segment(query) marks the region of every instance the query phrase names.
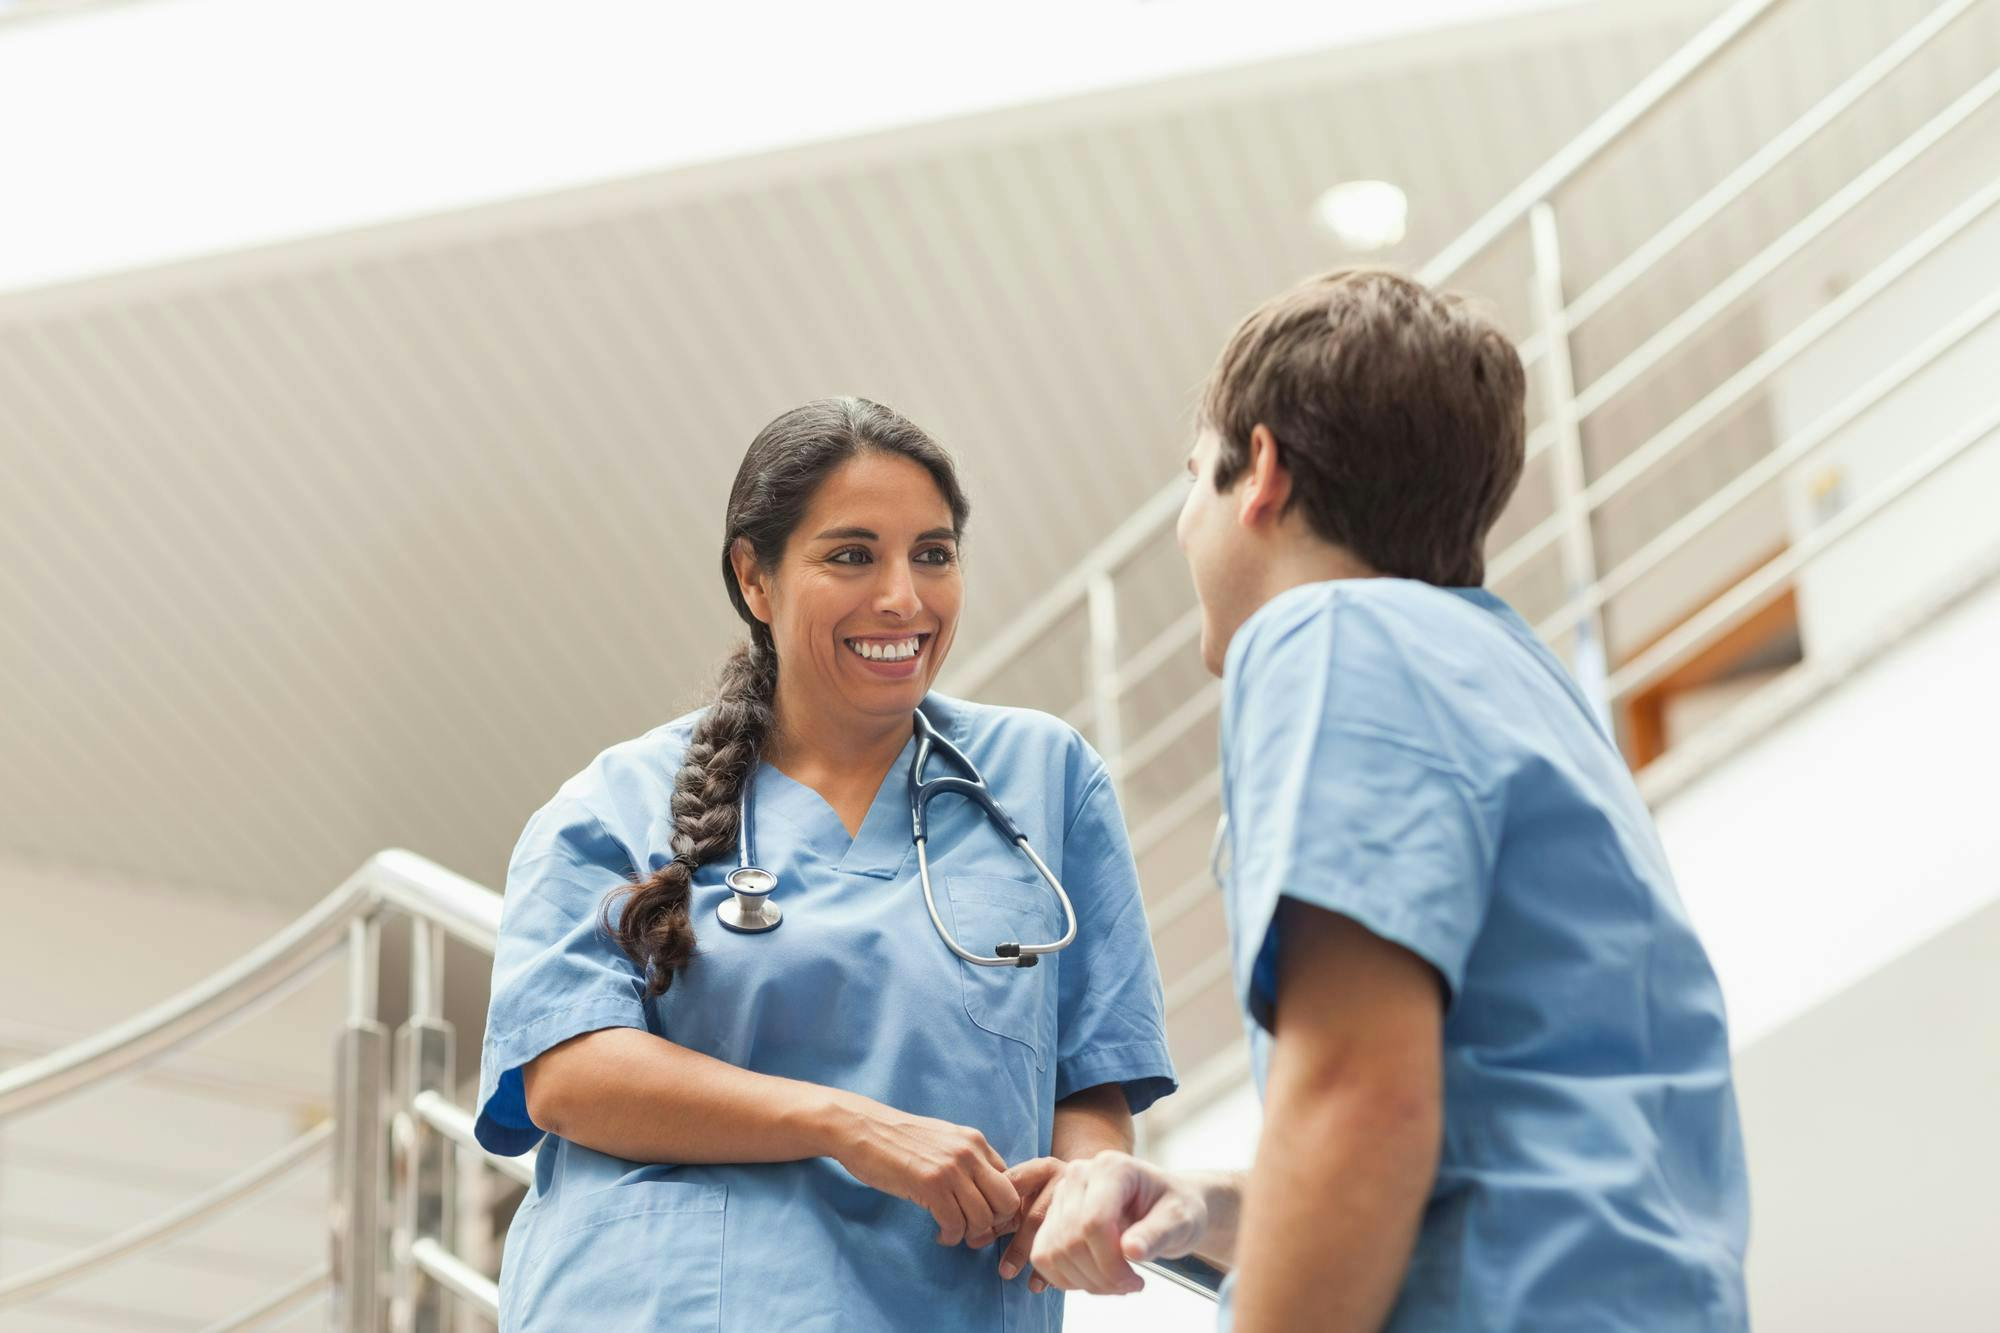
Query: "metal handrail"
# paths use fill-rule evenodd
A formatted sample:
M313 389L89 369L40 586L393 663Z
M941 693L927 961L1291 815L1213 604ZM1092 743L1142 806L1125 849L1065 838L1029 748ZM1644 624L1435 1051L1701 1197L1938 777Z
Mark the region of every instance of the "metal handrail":
M1654 468L1920 264L2000 204L2000 180L1978 190L1755 359L1585 489L1578 500L1582 511L1594 512L1645 472ZM1572 628L1749 498L1755 491L1972 334L2000 312L2000 292L1969 309L1850 398L1779 447L1621 564L1590 582L1535 628L1547 639ZM1166 752L1219 706L1220 694L1212 684L1185 701L1136 743L1116 771L1125 777ZM1561 511L1521 537L1496 559L1492 577L1502 579L1575 525L1575 514ZM2000 93L2000 74L1984 80L1977 90L1981 102ZM1639 688L1628 684L1606 690L1613 701ZM1634 681L1635 662L1613 678L1613 683ZM1681 637L1710 622L1698 618L1682 628ZM1179 620L1148 647L1177 632Z
M1866 500L1857 503L1714 598L1702 611L1609 678L1606 693L1612 701L1621 701L1646 687L1681 663L1711 637L1734 626L1782 590L1783 583L1824 550L1846 540L1871 519L2000 428L2000 407L1998 403L1871 490ZM1205 802L1181 802L1164 813L1174 817L1159 821L1158 836L1163 836ZM1188 790L1210 800L1219 788L1219 765L1198 776ZM1988 310L1979 320L1967 321L1952 346L2000 312ZM1714 522L1718 515L1704 518L1702 528ZM1807 436L1817 436L1817 428L1809 428ZM1182 896L1178 892L1162 902Z
M1567 631L1592 610L1601 607L1744 504L1764 486L1801 461L2000 315L2000 288L1950 322L1896 362L1726 484L1713 495L1603 575L1581 595L1534 626L1538 635L1549 640Z
M327 1146L332 1136L333 1122L325 1120L268 1157L158 1217L125 1230L79 1252L52 1261L0 1281L0 1307L20 1303L60 1287L196 1227L276 1181Z
M374 855L348 879L284 930L202 981L110 1029L0 1073L0 1120L34 1109L152 1063L281 997L324 969L341 948L349 950L350 1024L372 1025L377 921L391 911L442 931L490 955L498 933L502 899L491 890L404 850L388 849ZM242 1201L330 1141L338 1126L327 1121L279 1152L157 1219L137 1226L103 1242L0 1283L0 1305L25 1300L159 1244ZM272 1311L310 1295L311 1278L266 1302ZM253 1310L237 1322L264 1317Z
M1609 370L1578 391L1574 407L1581 418L1592 415L1650 371L1744 297L1919 160L2000 94L2000 70L1996 70L1957 98L1682 312Z
M490 956L498 933L503 899L490 889L404 850L383 850L294 924L216 975L118 1027L11 1072L0 1086L8 1111L25 1110L115 1076L144 1060L159 1057L282 992L282 983L324 963L342 944L354 951L351 975L357 987L374 988L375 919L388 910L437 927ZM0 1282L0 1306L25 1301L152 1247L238 1204L332 1142L337 1124L326 1120L276 1153L159 1218L129 1229L80 1252ZM400 1233L399 1259L489 1317L497 1316L499 1288L432 1235ZM526 1160L496 1156L477 1142L472 1114L432 1087L409 1094L406 1105L412 1119L510 1180L532 1185L534 1168ZM318 1269L214 1329L239 1329L298 1305L334 1280L331 1269ZM1191 1260L1139 1265L1175 1283L1213 1298L1221 1274ZM352 999L350 1023L372 1023L372 1004ZM419 937L412 967L421 972L436 965L419 957L435 946ZM435 1008L437 976L420 979L429 996L417 1009ZM416 1158L406 1128L395 1134L405 1157ZM349 1319L367 1327L372 1316L350 1312ZM418 1012L412 1023L434 1022Z
M436 1092L428 1090L417 1094L411 1109L426 1123L463 1148L477 1154L491 1169L523 1185L533 1185L534 1170L528 1159L521 1157L505 1157L491 1152L478 1143L475 1133L475 1120L472 1113Z
M1778 373L1983 216L1997 203L1994 187L1978 193L1929 228L1698 401L1669 425L1616 463L1588 487L1584 496L1587 509L1592 513L1680 451L1772 379ZM1558 515L1542 522L1514 542L1492 562L1491 577L1499 581L1519 570L1561 535L1567 516Z
M2000 404L1995 405L1960 431L1898 470L1891 479L1871 490L1867 498L1846 509L1727 590L1690 619L1615 673L1606 686L1612 698L1623 698L1644 688L1685 661L1713 636L1732 628L1783 590L1784 583L1821 552L1847 539L1869 520L2000 428Z
M234 1315L207 1326L201 1333L237 1333L258 1327L270 1320L293 1311L331 1284L331 1268L326 1265L321 1265L306 1273L284 1288Z
M182 992L107 1030L0 1073L0 1120L40 1107L98 1082L152 1062L207 1034L221 1023L316 973L345 942L348 925L367 913L366 867L303 916L232 964Z
M1603 633L1597 621L1608 603L1894 391L1993 319L1998 292L1951 320L1858 391L1758 460L1607 572L1578 533L1608 502L1694 442L1801 357L2000 205L2000 181L1976 189L1588 484L1576 486L1551 515L1495 553L1486 563L1489 586L1515 574L1559 540L1565 543L1564 602L1535 627L1546 638L1576 634L1579 678L1602 712L1656 678L1710 636L1725 632L1770 596L1811 557L1957 456L1949 445L1888 490L1725 592L1665 640L1614 674L1603 663ZM1535 223L1536 328L1519 345L1524 364L1541 366L1565 350L1566 340L1733 204L1951 29L1978 0L1940 0L1574 298L1562 300L1551 196L1779 6L1767 3L1735 4L1417 274L1426 283L1442 283L1523 223ZM1587 385L1564 384L1555 366L1543 387L1551 410L1526 441L1532 459L1563 440L1567 412L1570 449L1578 447L1576 422L1606 406L1821 239L2000 96L2000 71L1985 74ZM949 680L956 691L973 694L1060 623L1077 614L1092 587L1162 532L1184 495L1184 481L1168 482L1085 558L1077 573L1021 613L1013 631ZM1093 640L1087 659L1091 688L1067 715L1105 737L1122 738L1121 702L1200 631L1199 608L1188 608L1106 673L1104 644ZM1199 695L1174 705L1121 754L1105 753L1113 773L1124 778L1158 757L1210 713ZM1220 772L1209 767L1134 830L1133 848L1141 858L1215 799ZM1162 930L1194 909L1204 894L1192 879L1160 898L1153 928ZM1955 439L1958 450L1977 444L1977 436Z
M2000 95L2000 71L1994 71L1688 307L1681 314L1576 395L1571 409L1579 420L1598 411L1731 308L1760 283L1798 255ZM1729 407L1769 377L1754 372L1785 347L1785 354L1768 366L1772 373L1955 236L1984 208L1949 225L1941 222L1903 248L1739 374L1642 449L1622 460L1590 487L1595 509L1688 441L1720 414L1712 410L1692 421L1717 398ZM1494 558L1489 577L1502 580L1546 547L1562 526L1557 517L1543 522ZM1554 440L1554 427L1545 422L1529 441L1530 457ZM1562 315L1562 327L1572 329L1576 323L1573 306Z
M414 1263L428 1275L453 1293L468 1301L490 1318L498 1315L498 1285L466 1263L433 1238L416 1239L411 1245L411 1257Z
M502 914L502 896L493 890L414 853L399 849L387 849L370 858L371 882L378 902L412 917L435 924L460 941L489 956L495 951Z
M288 927L229 965L180 993L101 1033L0 1073L0 1121L25 1112L166 1056L319 972L346 943L349 927L387 906L431 922L489 954L498 931L499 902L489 889L404 850L389 849L376 854L341 885Z
M201 1333L237 1333L258 1327L277 1317L294 1311L331 1284L331 1268L326 1265L321 1265L306 1273L284 1288L234 1315L207 1326Z
M0 1121L163 1058L318 974L343 946L351 950L349 1038L379 1059L373 1010L378 922L391 911L413 919L413 1017L399 1038L397 1090L397 1320L408 1323L424 1278L490 1316L497 1312L497 1287L446 1246L449 1212L420 1212L410 1191L438 1189L437 1151L451 1144L510 1180L533 1183L530 1163L489 1154L475 1140L472 1114L428 1081L449 1068L450 1032L439 1011L440 935L491 955L500 929L500 895L408 852L384 850L292 925L210 978L102 1033L0 1073ZM1536 224L1541 327L1521 345L1524 363L1566 357L1566 339L1970 10L1978 0L1944 0L1567 304L1554 257L1553 196L1782 5L1785 0L1738 0L1417 273L1428 284L1444 283L1525 221ZM1120 701L1200 633L1199 608L1189 609L1120 663L1113 577L1172 521L1185 492L1179 480L1164 485L949 682L958 693L976 693L1070 616L1089 610L1088 692L1080 703L1121 779L1146 766L1213 711L1220 694L1209 685L1120 752ZM1999 71L1985 77L1587 386L1567 385L1554 365L1560 411L1529 436L1531 458L1575 433L1575 424L1625 391L2000 94ZM1714 423L1816 342L2000 202L1999 181L1972 196L1790 332L1495 557L1490 578L1511 574ZM1653 568L2000 313L1996 292L1785 442L1612 570L1598 575L1590 552L1569 573L1569 599L1536 629L1549 636L1574 630ZM2000 428L1998 409L1989 411L1722 594L1607 680L1603 697L1622 700L1654 682L1775 597L1798 571ZM335 1130L326 1124L183 1206L76 1254L0 1282L0 1306L22 1300L161 1242L247 1197L326 1144ZM1134 831L1133 850L1142 857L1216 800L1221 770L1209 769ZM336 1278L332 1269L312 1273L219 1328L242 1327L300 1302ZM1226 953L1203 958L1168 992L1171 1009L1227 976ZM1181 918L1206 895L1198 875L1162 898L1155 929ZM1148 1265L1200 1291L1208 1284ZM358 1328L372 1318L372 1308L347 1316Z
M1086 602L1092 582L1115 571L1174 518L1184 498L1184 483L1175 481L1149 497L1049 591L950 678L952 691L967 696L978 694L1010 663Z
M1202 903L1216 898L1215 886L1208 868L1205 864L1161 897L1156 905L1147 910L1148 926L1155 936L1169 928Z
M1125 779L1165 754L1201 721L1218 710L1221 702L1221 688L1219 682L1209 681L1200 686L1192 695L1122 753L1113 775Z
M1131 846L1135 859L1144 857L1209 803L1217 799L1221 791L1221 773L1218 767L1195 779L1173 800L1134 830L1131 837Z
M1488 582L1500 582L1589 521L1591 515L1690 443L1812 347L2000 204L2000 182L1968 197L1587 486L1572 501L1498 552L1488 564ZM2000 95L2000 71L1967 90L1590 385L1566 394L1573 423L1601 407L1689 339ZM1655 263L1962 17L1975 0L1945 0L1792 122L1785 130L1641 246ZM975 691L1067 615L1169 519L1185 486L1177 480L1164 487L1085 560L1074 576L1044 598L952 684L963 692ZM1501 202L1475 229L1421 272L1432 282L1455 271L1511 225L1531 216L1545 198L1612 141L1592 133L1559 157L1527 185ZM1113 712L1122 698L1199 630L1198 607L1176 618L1126 661L1113 667L1072 712L1097 728L1101 742L1117 736ZM1618 568L1594 579L1570 570L1570 598L1542 628L1563 633L1594 617L1613 596L1672 553L1661 538ZM1212 711L1205 691L1172 711L1111 764L1122 778L1160 756ZM1669 65L1677 71L1660 96L1724 50L1772 6L1742 4L1715 22ZM1563 336L1626 288L1642 270L1626 262L1555 314L1551 327ZM1628 96L1604 120L1631 129L1639 102ZM1551 419L1530 440L1535 454L1556 441L1562 422ZM1783 447L1752 469L1762 478L1775 476L1773 458L1797 456ZM1721 516L1714 506L1703 505L1701 529ZM1100 665L1104 647L1093 643L1093 665ZM1178 802L1164 823L1185 815ZM1939 355L1955 340L1930 343ZM1554 345L1538 333L1543 356ZM1670 532L1699 531L1677 523ZM1727 487L1732 503L1743 492Z
M1689 80L1734 47L1785 0L1740 0L1699 30L1687 44L1600 115L1579 135L1417 272L1421 280L1434 286L1450 279L1528 217L1531 212L1643 123ZM1185 484L1176 479L1149 497L1052 589L1017 617L1005 632L947 678L950 688L958 694L976 695L1022 653L1082 606L1094 581L1116 571L1179 511ZM1524 352L1539 356L1547 350L1546 329L1524 343ZM1551 441L1545 432L1530 440L1530 453L1540 453Z
M1740 0L1701 29L1687 44L1617 101L1578 136L1492 208L1418 273L1426 285L1437 285L1450 279L1526 219L1533 207L1553 195L1658 110L1673 93L1743 39L1785 0Z
M1982 0L1945 0L1798 118L1572 300L1563 312L1568 328L1575 329L1600 312L1682 244L1901 67Z
M1768 348L1591 483L1584 493L1585 508L1593 513L1686 446L1797 359L2000 204L2000 181L1996 181L1964 200ZM1490 578L1496 582L1516 572L1560 536L1570 516L1557 514L1537 525L1496 556L1489 569ZM2000 94L2000 70L1983 84L1982 102Z

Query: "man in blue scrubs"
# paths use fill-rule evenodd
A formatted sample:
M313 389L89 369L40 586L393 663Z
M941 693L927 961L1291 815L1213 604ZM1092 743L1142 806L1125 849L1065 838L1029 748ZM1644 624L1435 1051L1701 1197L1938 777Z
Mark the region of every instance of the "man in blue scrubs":
M1266 1127L1248 1175L1169 1173L1117 1152L1067 1165L1031 1253L1038 1274L1055 1286L1108 1293L1138 1289L1130 1259L1198 1253L1232 1269L1222 1320L1237 1331L1315 1329L1735 1330L1745 1328L1746 1183L1721 993L1678 897L1650 820L1616 748L1559 661L1502 601L1482 589L1484 539L1523 471L1523 368L1508 339L1460 301L1391 273L1348 270L1308 281L1253 312L1229 342L1207 387L1179 533L1203 608L1203 659L1225 682L1222 738L1228 925Z

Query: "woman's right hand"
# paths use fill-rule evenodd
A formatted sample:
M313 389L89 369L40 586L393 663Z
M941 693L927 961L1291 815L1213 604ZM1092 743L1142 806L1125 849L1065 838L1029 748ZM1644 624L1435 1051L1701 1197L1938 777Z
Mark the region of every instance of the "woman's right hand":
M976 1246L986 1245L1012 1228L1021 1200L1006 1174L1005 1162L978 1130L942 1120L915 1115L857 1097L836 1149L830 1154L863 1184L926 1208L938 1223L938 1244L950 1246L969 1241Z

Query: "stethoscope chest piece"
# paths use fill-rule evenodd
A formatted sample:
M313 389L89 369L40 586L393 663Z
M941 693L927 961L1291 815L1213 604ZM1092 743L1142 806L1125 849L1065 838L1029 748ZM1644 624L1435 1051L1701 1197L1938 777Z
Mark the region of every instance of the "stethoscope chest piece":
M742 933L762 933L776 928L782 921L782 909L768 898L777 886L777 878L772 872L750 865L743 865L729 873L725 881L733 896L718 905L717 914L724 927Z

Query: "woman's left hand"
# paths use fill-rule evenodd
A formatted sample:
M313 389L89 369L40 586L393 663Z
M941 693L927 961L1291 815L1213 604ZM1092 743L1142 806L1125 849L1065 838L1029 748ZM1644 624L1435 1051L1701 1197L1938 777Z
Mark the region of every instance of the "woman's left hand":
M1010 1280L1028 1267L1031 1249L1054 1196L1053 1186L1062 1173L1066 1163L1055 1157L1042 1157L1029 1160L1009 1168L1006 1174L1020 1196L1021 1204L1017 1215L1018 1227L999 1264L1002 1280ZM1047 1285L1038 1275L1030 1278L1030 1289L1039 1292Z

